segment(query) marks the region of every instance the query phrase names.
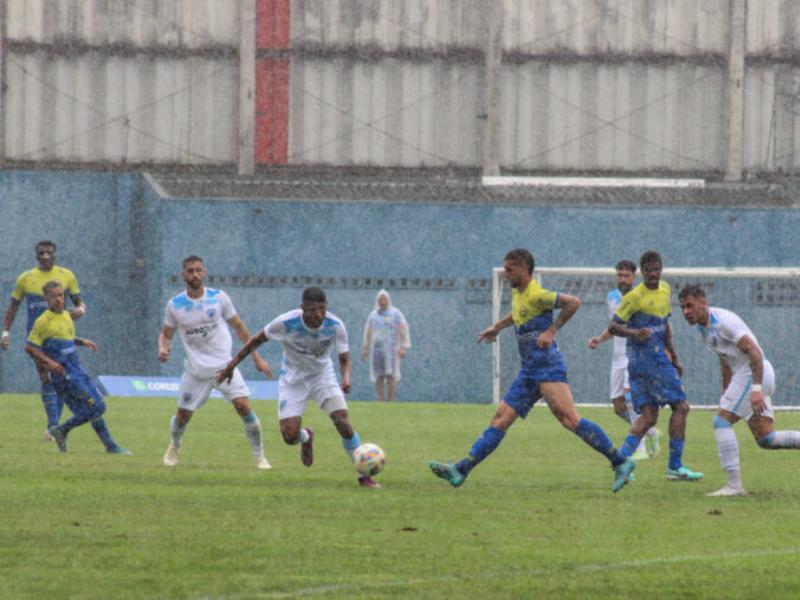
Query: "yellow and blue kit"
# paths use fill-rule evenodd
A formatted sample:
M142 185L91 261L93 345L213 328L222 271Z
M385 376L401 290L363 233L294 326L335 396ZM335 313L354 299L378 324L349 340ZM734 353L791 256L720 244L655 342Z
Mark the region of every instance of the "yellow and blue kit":
M48 307L43 292L44 285L50 281L58 281L70 297L80 294L77 279L73 272L68 269L58 266L54 266L50 271L43 271L36 267L19 274L11 297L20 302L24 299L27 305L27 314L26 331L30 333L36 320Z
M37 318L28 337L28 343L41 350L50 358L64 367L64 375L51 374L51 380L59 396L76 412L72 405L76 402L100 409L99 415L105 408L102 396L80 362L75 341L75 327L69 314L65 309L58 313L48 309Z
M544 289L536 280L531 280L523 292L512 288L512 314L521 362L521 371L504 396L504 401L513 407L518 414L524 418L540 396L538 384L544 381L552 381L567 382L566 365L555 341L548 348L540 348L537 344L539 336L553 324L553 310L557 307L559 299L558 293Z
M677 373L666 351L666 339L671 313L671 288L667 282L661 280L657 289L650 289L644 283L640 283L624 296L613 318L614 322L620 323L631 329L648 329L652 334L643 342L634 337L627 337L626 349L631 392L635 409L639 412L639 407L645 403L654 403L660 405L677 403L686 399Z

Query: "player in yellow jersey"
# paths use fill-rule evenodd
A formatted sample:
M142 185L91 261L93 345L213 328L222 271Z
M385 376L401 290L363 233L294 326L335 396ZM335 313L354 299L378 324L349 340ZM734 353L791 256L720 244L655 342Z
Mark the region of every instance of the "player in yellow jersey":
M18 278L4 319L2 335L0 339L0 349L7 350L10 344L10 331L20 304L25 301L27 310L26 335L29 335L38 317L49 308L44 296L43 287L49 281L57 281L70 297L74 307L67 312L74 321L86 313L86 305L81 298L77 278L71 270L55 264L56 246L52 241L44 240L36 244L37 266L20 274ZM51 439L48 430L59 423L64 403L64 399L59 396L55 387L52 383L49 370L44 364L34 360L41 385L41 397L47 417L46 439ZM108 431L104 420L92 421L93 428L109 453L128 452L116 444Z
M478 341L494 342L502 329L514 325L521 362L521 370L497 408L489 426L475 442L464 459L456 463L429 462L429 466L435 475L446 480L453 486L460 486L474 467L496 449L513 423L520 417L524 419L539 399L544 398L552 413L562 425L608 459L614 471L613 492L617 492L630 481L636 463L621 455L601 427L578 414L567 381L566 365L554 339L555 334L579 309L581 301L576 297L543 289L533 277L534 257L527 249L516 249L507 253L504 260L504 275L512 288L512 313L479 334ZM555 309L560 309L557 318L552 314Z
M52 382L58 394L71 409L74 415L62 424L51 426L48 430L62 452L66 452L66 439L69 432L76 427L90 421L94 423L101 419L106 407L103 397L79 361L77 347L84 346L94 351L98 350L97 345L91 340L76 337L72 318L65 310L65 291L60 283L54 280L46 283L42 288L48 307L36 320L31 330L25 350L37 363L52 373ZM118 447L113 453L130 454L127 450Z
M656 251L647 251L640 257L640 265L643 281L624 296L608 329L610 333L627 339L628 372L634 409L640 416L633 424L620 450L627 458L633 454L646 431L657 424L660 407L669 405L672 411L669 427L669 460L666 472L667 479L674 480L694 481L702 479L702 473L692 471L683 465L682 459L684 448L686 423L689 407L680 379L683 369L672 341L672 332L669 320L671 313L671 289L668 283L661 280L662 266L661 256Z

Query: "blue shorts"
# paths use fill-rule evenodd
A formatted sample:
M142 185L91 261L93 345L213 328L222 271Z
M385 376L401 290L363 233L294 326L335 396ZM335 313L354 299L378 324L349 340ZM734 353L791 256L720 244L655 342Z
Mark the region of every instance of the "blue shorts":
M683 390L681 382L677 372L671 363L661 363L663 364L650 365L648 369L640 371L629 367L629 379L634 410L639 414L644 405L653 405L657 407L670 406L686 401L686 396Z
M567 382L567 375L564 369L541 369L534 374L521 371L517 376L503 397L503 401L513 408L518 415L524 419L535 404L542 397L538 386L542 382Z
M69 379L63 378L54 378L53 384L59 397L63 400L73 414L76 414L82 410L89 410L101 414L105 411L105 403L102 395L90 378L79 374L73 376Z

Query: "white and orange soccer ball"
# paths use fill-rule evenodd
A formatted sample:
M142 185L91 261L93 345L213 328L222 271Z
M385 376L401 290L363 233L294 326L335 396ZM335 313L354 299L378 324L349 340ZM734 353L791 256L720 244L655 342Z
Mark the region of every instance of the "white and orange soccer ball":
M357 471L364 476L372 476L376 475L382 471L385 465L386 459L383 449L372 443L364 443L355 449L353 456L353 461Z

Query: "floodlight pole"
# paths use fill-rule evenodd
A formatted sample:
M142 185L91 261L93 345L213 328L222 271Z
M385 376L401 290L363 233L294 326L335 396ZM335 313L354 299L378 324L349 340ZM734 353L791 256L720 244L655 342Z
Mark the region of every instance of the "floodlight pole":
M744 113L744 95L746 16L746 0L730 0L729 38L730 42L728 50L727 71L728 112L727 117L727 159L725 177L726 181L741 181L743 176L743 135Z
M502 0L484 0L483 5L487 32L485 52L485 76L484 99L484 119L482 168L484 176L495 176L500 174L499 163L500 147L499 124L500 82L500 73L502 62L502 43L503 5Z

